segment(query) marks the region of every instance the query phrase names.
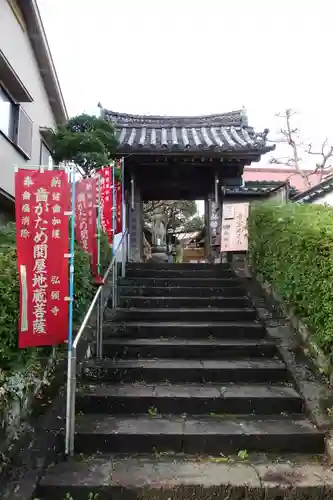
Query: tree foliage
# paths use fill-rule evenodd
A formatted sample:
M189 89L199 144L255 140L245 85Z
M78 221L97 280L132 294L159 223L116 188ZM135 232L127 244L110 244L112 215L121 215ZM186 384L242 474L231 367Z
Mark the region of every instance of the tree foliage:
M167 218L167 230L172 230L173 233L195 231L201 229L199 221L200 217L197 213L197 206L195 200L171 200L165 201L162 200L158 201L152 201L145 203L143 211L144 215L144 222L149 223L154 212L158 207L163 207L165 213Z
M48 135L48 142L52 150L53 158L56 163L65 162L73 162L81 168L83 173L87 175L110 163L114 155L117 145L117 141L115 135L113 126L108 122L101 118L85 114L81 114L72 118L64 125L60 126L55 133L51 132Z
M333 208L326 206L291 203L283 206L277 206L267 203L261 203L252 207L249 219L249 232L250 254L251 261L256 271L261 273L265 279L272 284L275 289L290 307L294 309L296 315L306 323L311 330L316 344L332 357L333 349L333 333L332 329L333 315L333 283L332 279L333 271Z
M189 219L187 221L184 225L184 232L190 233L191 232L199 232L203 230L204 226L204 216L202 215L197 214L195 215Z

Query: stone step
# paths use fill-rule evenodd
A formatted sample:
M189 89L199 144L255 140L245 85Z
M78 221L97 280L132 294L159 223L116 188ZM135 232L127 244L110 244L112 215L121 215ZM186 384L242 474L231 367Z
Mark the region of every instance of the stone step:
M254 322L250 321L238 321L233 322L227 321L211 323L210 321L204 322L153 322L141 321L143 322L127 322L126 324L121 322L104 322L103 327L104 339L113 336L145 338L157 338L164 337L190 339L199 338L203 339L216 338L238 338L256 339L263 338L266 334L264 326L258 321Z
M237 384L214 385L210 384L203 385L199 384L176 385L164 384L93 384L80 387L77 393L76 411L85 413L124 414L132 414L136 413L147 414L151 412L161 414L187 414L191 415L218 414L223 419L238 414L262 414L301 413L303 409L303 400L292 387L283 385Z
M222 359L245 357L271 357L277 355L277 349L274 341L258 339L177 339L170 338L144 339L133 339L112 337L112 338L104 340L104 347L103 352L105 357L114 358L114 357L129 358L169 358L174 359L178 358L187 359Z
M200 309L207 308L246 308L253 307L253 301L248 297L179 297L143 297L134 296L130 297L120 297L120 307L125 308L139 308L143 309L150 308L148 309L163 308L196 308Z
M126 382L130 383L144 381L148 383L169 382L177 383L190 382L200 383L207 382L249 382L280 382L289 380L289 374L283 362L277 359L260 358L227 360L206 360L170 359L131 359L123 360L119 359L113 360L108 358L99 361L90 360L83 362L83 376L85 380L121 382Z
M283 453L293 452L308 453L324 453L324 434L320 432L307 420L298 415L286 417L235 417L231 419L223 419L216 417L204 417L198 418L170 416L151 416L139 415L131 417L125 417L94 414L86 414L76 416L75 453L95 453L99 452L128 453L139 453L164 452L168 451L191 454L199 453L204 454L228 454L243 450L260 452Z
M217 297L242 297L246 296L246 292L243 287L239 286L215 287L183 287L175 286L171 287L159 286L134 286L120 286L119 289L120 296L131 296L166 297Z
M204 269L183 269L185 268L177 269L178 268L170 269L139 268L133 268L127 270L126 275L127 278L161 278L165 279L174 278L190 278L199 279L206 278L213 279L218 278L220 279L225 278L236 277L235 273L232 269L228 268Z
M68 494L75 500L87 500L90 494L92 499L105 500L112 498L119 500L144 499L165 500L169 498L180 500L206 499L235 500L245 499L249 500L278 499L328 500L333 497L333 475L330 467L306 456L289 457L277 459L274 457L262 460L256 458L243 461L238 457L195 457L179 455L146 455L130 456L118 455L88 455L65 462L51 465L42 481L36 495L41 500L64 500Z
M166 263L151 261L147 262L129 262L126 267L127 270L138 269L145 269L168 270L177 270L181 269L188 270L214 270L225 269L230 270L231 268L228 263L215 264L205 263Z
M114 311L110 309L106 311L106 320L113 318L117 321L130 322L137 321L154 322L156 323L177 321L182 322L191 321L195 322L202 321L218 322L225 321L249 321L257 319L257 313L255 307L243 308L231 307L229 308L206 308L200 309L170 308L142 309L136 308L130 309L122 308L118 308Z
M241 285L241 279L236 277L224 278L166 278L160 278L150 277L134 278L127 277L119 279L119 286L145 286L150 287L154 286L161 287L211 287L215 288L233 287Z

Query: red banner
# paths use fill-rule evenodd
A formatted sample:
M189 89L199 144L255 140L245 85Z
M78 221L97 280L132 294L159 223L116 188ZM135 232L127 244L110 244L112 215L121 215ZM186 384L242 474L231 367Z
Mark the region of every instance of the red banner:
M100 211L101 223L102 231L106 233L108 236L109 243L112 244L113 240L112 221L112 207L113 203L112 190L112 166L106 166L99 170L100 180Z
M97 230L96 211L96 204L97 188L96 179L89 178L80 180L76 184L75 202L76 210L76 238L83 250L89 254L91 268L93 276L97 276L98 272L97 266L98 266Z
M122 231L122 181L117 179L115 183L116 185L116 234L121 233ZM117 160L116 165L116 167L119 173L121 179L121 171L122 173L121 164L122 160Z
M69 285L67 252L69 244L68 223L68 216L64 212L69 210L70 200L70 191L67 174L63 171L34 171L26 169L18 171L15 175L16 220L17 232L17 256L20 287L19 348L23 348L39 346L53 346L66 341L68 333L68 291Z

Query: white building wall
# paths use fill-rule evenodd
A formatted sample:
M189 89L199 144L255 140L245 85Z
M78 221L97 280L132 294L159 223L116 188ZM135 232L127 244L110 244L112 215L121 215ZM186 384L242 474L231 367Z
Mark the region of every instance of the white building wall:
M312 204L327 204L331 206L333 206L333 192L329 192L331 193L326 193L321 196L322 197L315 199L313 202L312 200Z
M45 89L28 35L21 26L7 1L8 0L0 0L0 48L33 98L33 102L29 103L22 103L22 107L33 122L32 152L31 159L28 160L0 133L0 186L6 191L12 195L14 192L14 165L24 166L25 165L39 165L40 161L41 135L40 137L39 127L55 127L55 121Z

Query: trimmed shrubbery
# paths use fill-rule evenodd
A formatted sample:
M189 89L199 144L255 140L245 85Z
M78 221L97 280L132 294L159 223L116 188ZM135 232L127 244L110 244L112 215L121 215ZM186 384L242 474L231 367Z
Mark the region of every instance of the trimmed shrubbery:
M282 206L278 206L268 203L261 203L251 207L249 223L250 260L255 270L263 275L264 279L271 283L276 291L287 304L294 309L296 315L305 322L313 333L313 339L324 352L330 355L333 351L333 209L327 206L290 203Z

